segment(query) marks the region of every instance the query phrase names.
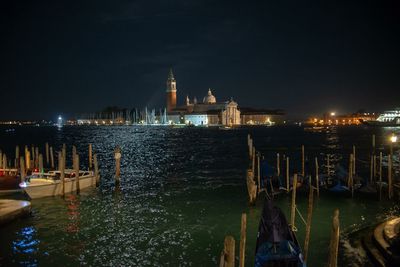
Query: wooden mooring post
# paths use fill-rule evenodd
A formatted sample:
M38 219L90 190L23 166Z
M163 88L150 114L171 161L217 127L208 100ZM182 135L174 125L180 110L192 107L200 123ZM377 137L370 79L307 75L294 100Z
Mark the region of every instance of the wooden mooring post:
M34 145L31 145L31 158L32 162L31 163L31 167L33 168L37 167L35 165L36 160L35 162L35 152Z
M379 157L379 200L383 199L382 198L382 152L380 152Z
M61 194L63 198L65 195L65 160L61 151L59 151L58 154L58 166L60 173L60 180L62 184L62 192Z
M249 203L250 205L254 205L256 201L257 195L257 187L254 180L254 172L250 169L247 170L247 175L246 180L248 192L249 198Z
M66 161L67 156L66 153L66 146L65 142L62 146L62 155L65 161ZM72 164L74 160L74 159L73 157L72 160Z
M20 168L20 172L21 182L24 182L25 181L26 173L25 165L25 161L23 156L20 156L20 160L19 158L20 163L19 164Z
M118 146L117 146L114 151L114 155L116 167L115 174L115 179L116 185L119 185L120 181L120 170L121 154L121 148Z
M19 166L20 150L18 145L16 145L15 156L15 165L14 163L15 168L18 168Z
M51 169L54 169L55 168L54 161L54 157L53 148L54 147L50 146L50 157Z
M241 222L241 231L240 246L239 265L239 267L244 267L245 265L245 257L246 239L246 235L247 221L247 217L246 213L242 213Z
M292 231L296 232L295 222L296 204L296 198L297 180L297 173L295 173L293 177L292 193L291 206L291 217L290 224Z
M235 265L235 239L231 236L226 236L224 242L224 248L221 254L220 261L220 267L234 267Z
M277 175L279 178L280 174L280 155L281 154L277 153L276 161L277 163L277 167L276 165L277 171Z
M42 176L44 172L43 158L43 155L41 154L39 154L38 157L38 166L39 172Z
M261 189L261 183L260 185L261 180L260 165L260 153L257 153L257 183L258 181L257 188L257 193L260 193Z
M339 246L340 229L339 224L339 211L340 210L336 209L333 216L332 223L331 237L329 250L330 248L329 256L328 267L337 267L337 261Z
M2 161L3 160L2 166L4 170L8 168L7 161L7 157L5 153L3 153Z
M256 156L256 152L255 147L253 147L252 152L253 153L252 156L252 170L254 176L255 174L255 166Z
M309 245L311 228L312 219L313 205L313 190L312 186L310 186L309 195L308 207L307 216L307 220L305 237L304 248L304 254L305 262L307 262L309 249Z
M286 189L288 193L290 190L290 181L289 177L290 179L289 174L289 157L286 157Z
M305 149L303 144L301 148L302 166L301 165L302 169L302 176L304 179L305 175Z
M76 184L76 193L79 194L80 194L80 189L79 172L79 155L77 154L75 154L74 161L75 178Z
M31 166L30 163L31 163L30 156L30 152L28 148L27 147L26 145L25 148L25 161L26 171L28 171L29 170Z
M39 170L39 148L37 147L35 147L35 168L38 168Z
M374 173L373 168L373 155L371 155L370 160L370 183L374 182L373 181L373 177Z
M350 154L349 162L348 183L348 188L351 189L351 194L353 198L354 195L354 185L353 168L353 160L354 162L353 154Z
M390 200L392 197L393 190L392 187L392 155L390 155L388 159L388 196Z
M316 183L317 197L319 197L319 170L318 159L319 158L315 157L315 165L316 177L315 175L316 179ZM312 185L309 186L312 188Z
M99 186L100 184L100 178L99 171L98 167L97 154L94 154L93 158L94 164L94 172L96 179L96 186Z
M75 145L73 145L72 148L72 159L74 159L76 154L77 154L77 150Z
M49 155L49 145L47 141L45 144L46 163L47 168L49 165L50 160Z
M89 170L92 170L93 164L92 165L93 155L92 145L90 142L88 149L88 153L89 165L88 169L89 167Z
M353 165L352 167L353 177L356 173L356 148L354 144L353 147Z

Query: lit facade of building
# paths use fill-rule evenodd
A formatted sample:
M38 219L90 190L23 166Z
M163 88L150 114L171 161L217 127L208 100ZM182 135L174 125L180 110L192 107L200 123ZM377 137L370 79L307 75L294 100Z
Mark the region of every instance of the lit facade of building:
M364 122L372 121L376 120L377 116L375 113L371 113L363 112L361 113L359 112L357 113L341 115L338 115L334 113L325 113L322 118L318 118L316 117L308 119L310 123L316 125L359 125L363 123Z
M272 117L282 117L283 112L272 111L246 108L239 108L238 103L231 99L224 102L218 102L211 89L208 89L207 93L203 98L201 102L198 102L196 96L191 102L188 96L186 98L185 104L181 106L176 106L176 82L171 70L167 80L167 100L168 122L174 124L183 124L199 126L208 126L215 125L234 126L246 124L247 125L273 125ZM170 92L174 92L174 96L171 96Z

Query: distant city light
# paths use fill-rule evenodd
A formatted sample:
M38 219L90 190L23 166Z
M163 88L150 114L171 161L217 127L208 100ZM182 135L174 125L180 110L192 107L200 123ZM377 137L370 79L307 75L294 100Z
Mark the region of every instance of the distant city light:
M392 143L396 143L397 141L397 136L393 134L390 138L390 139Z
M331 116L335 116L337 114L335 112L331 112L330 114Z

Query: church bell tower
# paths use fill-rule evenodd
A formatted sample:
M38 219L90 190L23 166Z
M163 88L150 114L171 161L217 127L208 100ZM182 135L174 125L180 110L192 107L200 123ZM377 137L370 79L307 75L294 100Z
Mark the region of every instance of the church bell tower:
M166 93L167 95L167 111L170 111L176 108L176 81L173 74L172 69L170 69L167 81Z

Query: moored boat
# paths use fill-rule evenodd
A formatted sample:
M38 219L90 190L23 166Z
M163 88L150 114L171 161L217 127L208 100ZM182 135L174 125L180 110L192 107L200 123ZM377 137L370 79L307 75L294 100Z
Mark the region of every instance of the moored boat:
M24 182L20 183L20 187L26 192L31 199L34 199L44 197L60 195L62 194L63 183L60 179L60 171L52 171L47 173L34 173L25 180ZM91 186L94 186L96 182L96 178L93 171L79 171L79 186L80 190L84 189ZM77 190L77 182L75 172L74 170L65 170L65 180L64 178L65 193L73 192Z
M264 205L259 225L256 246L255 267L273 267L277 266L300 267L304 267L306 266L304 262L302 252L296 237L294 233L289 226L283 213L280 209L273 204L272 200L266 199Z
M22 192L22 190L19 186L20 181L20 177L17 169L0 169L0 196L9 195Z
M392 127L400 127L400 108L396 108L396 109L388 111L383 112L385 113L380 114L378 118L376 120L370 121L363 121L364 124L371 126L375 126Z

